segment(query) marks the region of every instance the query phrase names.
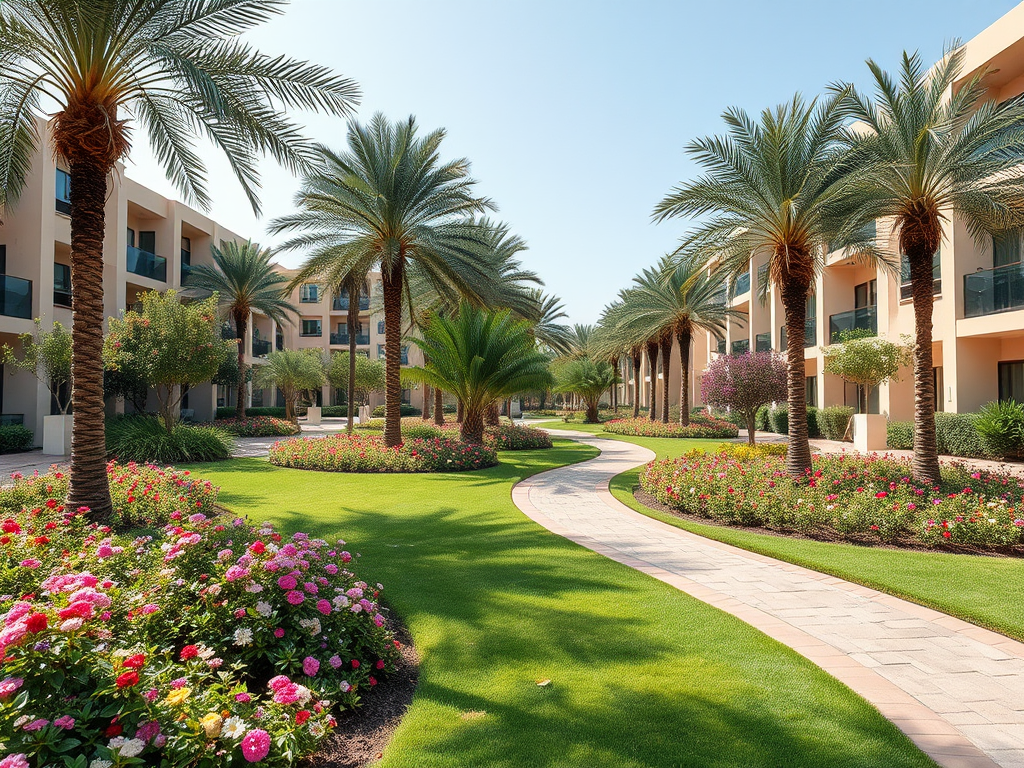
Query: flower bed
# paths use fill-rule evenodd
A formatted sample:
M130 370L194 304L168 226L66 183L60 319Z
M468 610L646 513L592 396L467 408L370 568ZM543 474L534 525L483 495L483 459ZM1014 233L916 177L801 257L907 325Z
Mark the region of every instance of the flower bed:
M546 449L552 447L552 440L546 431L529 427L502 424L498 426L492 426L485 429L485 444L497 451Z
M244 437L287 436L300 433L300 427L289 420L267 416L255 416L240 420L236 418L223 419L216 421L216 426L234 435Z
M298 438L274 443L269 452L270 463L280 466L302 469L349 472L429 472L462 471L485 468L497 464L497 454L490 448L460 442L447 438L419 439L409 440L393 448L386 447L382 436L361 434L340 434L317 438Z
M642 418L616 419L603 424L604 431L624 435L643 437L676 438L697 438L712 439L737 438L739 429L729 422L709 416L693 415L689 426L683 427L677 422L665 423Z
M982 548L1019 546L1024 540L1024 511L1021 507L1024 481L1008 476L975 471L958 464L942 467L943 485L932 488L918 486L912 479L911 462L888 456L815 456L812 471L803 481L795 482L788 477L783 456L761 456L743 462L724 452L715 454L693 452L681 458L652 462L641 471L640 488L662 503L682 511L732 524L756 526L834 538L871 539L915 545Z
M41 497L40 488L63 489L63 478L44 475L0 491L3 536L0 546L0 658L0 743L9 765L123 766L128 765L291 765L313 752L332 727L337 709L356 706L359 691L376 684L375 677L391 669L399 651L377 600L382 586L367 586L349 570L352 559L341 541L332 544L298 533L287 541L267 523L254 528L241 519L208 516L181 503L166 526L139 536L120 535L90 522L83 511L68 512L54 493L38 507L20 507L19 499ZM126 480L149 469L119 468Z

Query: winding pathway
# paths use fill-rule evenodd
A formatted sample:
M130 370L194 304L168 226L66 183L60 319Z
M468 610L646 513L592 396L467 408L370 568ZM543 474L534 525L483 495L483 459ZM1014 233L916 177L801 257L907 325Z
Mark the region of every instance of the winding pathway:
M692 534L632 511L613 497L607 488L611 477L654 459L653 452L633 444L558 429L550 433L593 446L602 452L594 459L532 476L512 488L512 499L521 511L546 528L596 552L652 576L737 617L800 653L869 701L944 768L1024 768L1024 644L925 607L865 587Z

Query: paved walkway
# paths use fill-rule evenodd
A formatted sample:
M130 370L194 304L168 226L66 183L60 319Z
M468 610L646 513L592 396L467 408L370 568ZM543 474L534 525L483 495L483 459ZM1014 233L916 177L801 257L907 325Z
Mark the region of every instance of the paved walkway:
M921 606L855 584L697 536L635 512L611 497L607 483L613 476L655 458L651 451L633 444L554 429L551 434L597 447L603 452L595 459L533 476L514 486L512 499L523 512L548 529L608 557L649 574L739 618L805 656L872 703L944 768L1024 768L1024 644Z

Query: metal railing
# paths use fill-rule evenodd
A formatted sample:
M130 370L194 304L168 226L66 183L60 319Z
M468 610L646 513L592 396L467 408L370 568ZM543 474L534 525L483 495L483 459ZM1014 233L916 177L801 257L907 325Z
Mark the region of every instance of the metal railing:
M771 336L770 332L756 334L755 341L755 350L758 352L770 352L772 349Z
M829 344L835 343L838 335L843 332L856 329L867 330L877 335L877 306L869 306L831 315L829 319Z
M127 270L131 273L166 283L167 275L167 262L165 258L132 246L127 246Z
M1024 308L1024 264L1019 262L969 274L964 276L964 317L974 317L1011 311Z
M908 282L900 284L900 296L901 300L912 299L913 288L912 283ZM941 294L941 279L933 279L933 295L937 295Z
M335 311L347 311L349 308L349 298L346 296L339 296L334 298L332 308ZM369 296L360 295L359 300L359 308L361 311L369 309Z
M349 334L332 332L330 335L330 345L349 345ZM369 334L355 334L356 345L368 345L370 342Z
M816 332L816 317L810 317L805 319L805 330L804 349L812 347L817 343ZM780 351L784 352L788 349L787 329L783 325L780 330Z
M732 355L744 354L748 352L750 347L749 339L742 339L740 340L732 341L730 349Z

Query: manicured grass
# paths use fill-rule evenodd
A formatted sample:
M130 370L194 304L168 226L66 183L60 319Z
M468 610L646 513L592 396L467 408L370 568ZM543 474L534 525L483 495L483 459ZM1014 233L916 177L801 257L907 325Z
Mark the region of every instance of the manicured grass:
M559 421L550 421L531 425L542 429L563 429L587 433L603 438L619 440L639 445L648 448L657 454L658 458L675 458L694 450L714 450L724 441L717 439L671 438L654 438L627 436L604 431L601 424L567 423Z
M408 623L422 659L420 683L414 702L379 765L383 768L431 768L445 766L616 768L772 766L924 766L933 764L872 707L808 661L740 621L669 586L559 538L525 518L511 503L510 488L525 475L595 456L592 448L560 440L549 450L502 453L500 466L474 473L388 476L349 475L281 469L257 459L240 459L194 469L222 488L220 502L238 512L330 538L345 537L352 552L360 552L359 573L386 584L385 596Z

